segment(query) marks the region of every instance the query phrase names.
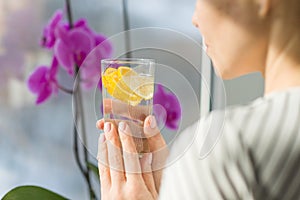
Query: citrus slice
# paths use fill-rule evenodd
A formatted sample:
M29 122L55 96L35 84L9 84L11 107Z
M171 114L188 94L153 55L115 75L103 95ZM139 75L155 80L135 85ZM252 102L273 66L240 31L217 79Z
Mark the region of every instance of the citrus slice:
M143 98L137 95L122 81L122 77L133 70L127 67L119 67L118 69L112 68L107 68L103 74L102 77L103 86L104 86L109 94L113 97L129 104L133 106L134 106L140 103L142 99Z
M117 70L118 71L118 75L121 81L122 77L127 76L136 76L137 74L134 70L128 67L124 66L120 66Z
M117 70L114 68L107 68L103 74L102 77L102 81L103 85L106 89L109 94L111 95L113 92L116 86L118 81Z
M120 84L124 85L124 87L129 87L129 89L139 96L145 100L149 100L149 99L153 98L154 88L154 77L146 74L139 74L132 69L128 67L126 67L122 66L118 68L118 75L120 78Z
M154 88L154 78L155 77L142 74L137 74L133 76L123 76L123 80L126 85L137 95L144 99L144 100L148 100L153 98Z

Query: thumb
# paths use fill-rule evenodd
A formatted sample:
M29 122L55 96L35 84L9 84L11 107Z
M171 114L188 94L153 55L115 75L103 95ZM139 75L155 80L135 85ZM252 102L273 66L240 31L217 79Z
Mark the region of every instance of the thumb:
M157 127L157 123L155 117L151 115L147 117L144 122L144 133L148 140L149 146L151 152L154 152L160 149L165 147L166 145L165 141L160 132L159 128Z
M144 131L145 135L147 138L150 150L152 153L152 171L155 183L156 189L156 191L159 191L161 180L162 174L162 170L165 166L165 162L169 153L167 146L164 139L161 134L157 126L157 124L156 120L154 116L149 116L145 119L144 124Z

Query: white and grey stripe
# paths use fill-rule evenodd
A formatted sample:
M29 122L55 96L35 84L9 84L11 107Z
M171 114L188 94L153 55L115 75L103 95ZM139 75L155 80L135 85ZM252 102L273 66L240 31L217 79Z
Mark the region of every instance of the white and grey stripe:
M226 110L226 115L225 124L221 138L207 158L201 160L196 156L200 152L199 141L194 143L191 147L177 162L165 169L160 192L160 199L202 199L207 200L230 199L246 199L271 200L280 199L289 200L300 199L300 88L294 88L289 90L272 94L263 98L258 99L250 105L231 108ZM200 120L200 129L197 133L200 140L205 133L209 117L204 120ZM192 129L187 129L182 134L177 143L178 145L185 139L184 134L191 134Z

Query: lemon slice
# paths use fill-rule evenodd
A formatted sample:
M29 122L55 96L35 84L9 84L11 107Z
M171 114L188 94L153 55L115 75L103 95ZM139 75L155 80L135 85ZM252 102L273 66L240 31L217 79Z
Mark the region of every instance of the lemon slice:
M129 89L139 96L145 100L149 100L149 99L153 98L154 88L154 77L149 75L140 73L141 74L139 74L132 69L128 67L126 67L122 66L118 68L118 75L120 78L120 84L124 84L124 87L129 87Z
M133 106L134 106L140 103L142 99L143 98L137 95L122 81L122 77L126 76L126 74L133 72L133 70L127 67L120 67L117 69L111 68L107 68L103 74L102 77L103 86L104 86L109 94L113 97L129 104Z
M118 67L117 72L118 70L118 76L120 80L124 77L127 76L134 76L138 75L134 70L128 67L123 66L119 66L121 67Z
M143 74L135 74L137 75L128 76L124 76L122 77L123 81L135 94L139 96L145 100L148 100L153 98L154 88L154 77L152 76L147 75Z
M102 81L103 85L106 89L109 94L111 95L113 92L116 86L118 81L117 70L114 68L107 68L103 74L102 77Z

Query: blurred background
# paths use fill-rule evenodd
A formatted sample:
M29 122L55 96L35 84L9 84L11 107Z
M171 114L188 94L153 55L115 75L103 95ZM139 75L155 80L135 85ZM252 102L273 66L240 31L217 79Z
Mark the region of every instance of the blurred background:
M38 65L51 63L50 52L40 48L39 43L42 33L42 29L56 9L64 8L64 0L0 0L0 156L0 197L16 186L23 185L39 185L61 194L71 199L86 199L88 195L85 183L75 163L72 147L72 98L66 94L60 93L42 105L35 106L35 98L27 89L26 81L31 71ZM215 76L212 70L207 70L203 76L208 78L207 86L213 90L213 104L201 103L204 94L201 90L201 76L196 72L211 67L209 63L203 65L204 53L197 46L201 46L201 36L191 22L195 0L151 0L128 0L128 7L130 28L154 27L164 29L160 31L156 30L153 34L142 37L133 35L131 41L133 46L140 44L147 38L147 43L158 43L165 48L160 50L146 49L133 51L133 55L137 57L147 56L155 59L159 63L172 67L186 78L194 91L197 104L192 104L194 106L201 105L200 109L207 110L225 107L224 102L229 105L246 103L263 94L263 81L261 75L253 74L225 82L226 100L219 94L222 84ZM90 27L108 37L113 37L123 31L122 0L72 0L73 15L75 19L83 17L88 20ZM193 110L190 98L179 98L183 105L183 118L181 124L181 130L199 117ZM92 158L96 153L96 139L99 133L94 126L96 120L93 112L88 119L91 128L88 128L89 140L89 150ZM179 96L188 97L184 85L179 83L174 77L163 74L157 74L157 78L168 83L170 88L177 88ZM164 49L170 50L174 49L189 55L192 63L180 56ZM67 79L61 78L67 86L72 86L72 79ZM114 46L115 52L124 47L116 42ZM165 130L166 137L173 133ZM87 104L92 103L87 100ZM98 186L94 180L96 188Z

